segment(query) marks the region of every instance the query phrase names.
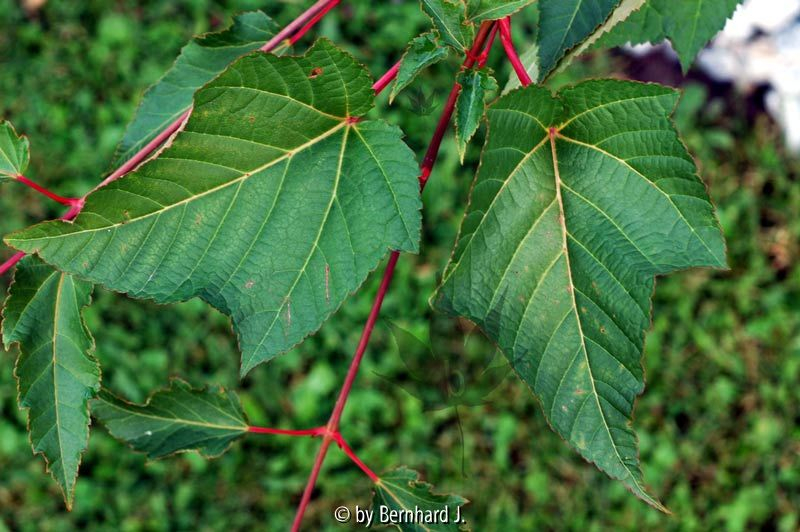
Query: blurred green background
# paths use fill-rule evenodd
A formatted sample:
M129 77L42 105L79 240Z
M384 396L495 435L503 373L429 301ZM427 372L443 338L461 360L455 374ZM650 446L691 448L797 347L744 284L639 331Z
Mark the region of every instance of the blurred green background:
M385 322L379 325L344 416L343 433L365 462L378 471L403 464L419 470L440 490L457 492L473 500L464 512L475 530L797 530L800 525L800 226L800 163L785 152L777 126L760 111L757 94L746 96L703 82L697 72L684 81L668 62L643 70L619 53L600 53L580 61L552 82L555 86L588 77L632 75L681 83L685 92L675 120L709 187L728 239L731 271L692 270L658 281L646 351L647 389L638 402L634 424L641 441L641 458L647 483L674 513L670 517L654 511L577 456L548 427L536 401L513 374L497 387L487 386L484 405L426 412L424 404L405 390L415 383L406 365L424 367L424 350L400 356ZM64 195L79 195L99 181L144 89L160 77L191 35L224 26L237 11L262 8L285 24L305 2L180 0L176 1L0 1L0 114L31 138L33 161L28 175ZM210 462L189 453L149 464L95 426L82 467L73 512L67 513L54 482L44 474L43 459L32 456L12 376L15 352L0 355L0 530L287 530L319 442L312 440L253 435L237 442L227 454ZM318 333L299 348L253 371L242 383L237 380L238 356L228 320L198 301L161 307L98 290L86 319L95 336L106 387L136 402L177 374L197 385L218 383L239 391L252 424L300 428L325 423L368 312L378 273ZM403 258L383 315L423 338L434 321L434 350L472 366L492 349L466 332L465 325L432 318L427 302L452 245L480 151L475 143L462 168L449 135L425 197L425 228L422 254ZM400 56L406 42L427 24L414 0L345 3L319 25L319 33L345 45L378 76ZM424 149L458 66L455 61L434 66L389 108L383 96L375 113L402 126L418 155ZM335 447L330 453L306 520L306 529L342 530L331 514L337 505L369 504L371 483ZM0 188L0 235L60 212L19 186ZM508 75L497 46L490 61L502 81ZM465 387L476 386L474 369L464 369ZM518 45L531 36L519 32Z

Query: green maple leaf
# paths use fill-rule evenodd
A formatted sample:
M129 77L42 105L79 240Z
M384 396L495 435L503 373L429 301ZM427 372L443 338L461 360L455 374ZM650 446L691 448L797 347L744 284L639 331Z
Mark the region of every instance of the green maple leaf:
M18 249L37 254L55 266L118 291L164 303L199 297L232 317L242 352L242 373L288 349L319 328L385 255L388 249L416 252L420 233L420 201L417 165L398 128L379 121L358 120L374 106L370 75L355 59L326 40L320 40L302 57L278 57L258 52L240 59L195 95L194 110L185 128L158 157L127 176L93 192L75 222L47 222L9 236L5 241Z
M451 314L467 317L482 327L503 351L518 374L541 401L549 423L579 453L651 505L664 509L645 489L638 457L636 436L630 426L634 400L644 387L641 359L645 331L650 325L650 299L654 286L654 276L694 266L724 267L726 263L723 239L709 199L691 159L669 120L679 95L672 88L623 81L605 80L584 82L553 97L547 89L533 86L510 93L490 107L488 139L454 253L434 301L438 307Z

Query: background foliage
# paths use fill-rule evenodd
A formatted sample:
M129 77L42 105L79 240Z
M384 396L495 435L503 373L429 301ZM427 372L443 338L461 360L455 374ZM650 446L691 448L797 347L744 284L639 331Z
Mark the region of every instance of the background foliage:
M497 388L486 387L485 405L425 411L425 404L404 390L415 386L407 350L400 357L387 324L380 325L344 417L344 434L363 459L377 470L404 463L423 471L425 479L474 501L465 511L475 529L741 529L756 526L790 531L800 526L800 310L800 163L785 154L777 128L760 111L758 102L697 81L686 81L676 120L717 205L729 246L730 272L690 271L659 281L654 302L654 323L646 347L647 390L638 403L636 423L646 481L674 513L670 518L652 510L569 450L547 426L537 404L513 374ZM143 90L166 70L183 44L194 34L225 25L233 13L262 7L284 23L305 4L259 1L52 1L30 13L11 0L0 0L0 114L32 139L32 161L29 175L63 194L77 196L95 184L106 169ZM235 444L231 452L211 462L189 453L152 464L111 439L103 429L93 431L78 483L74 510L67 514L56 488L30 450L12 376L14 352L0 355L0 530L231 530L288 528L318 441L254 436ZM218 383L241 390L245 409L253 424L302 428L324 423L367 314L377 277L303 346L256 370L240 385L236 347L227 319L197 301L165 308L97 290L97 303L87 312L108 387L131 400L143 401L148 390L167 385L169 375L179 375L194 383ZM463 170L451 135L425 194L425 236L421 255L403 257L383 315L418 335L428 334L428 301L457 229L479 150L469 147ZM348 47L378 75L400 56L405 43L428 24L415 1L347 2L320 25L320 33ZM418 154L426 144L457 67L452 59L429 70L387 109L385 95L375 112L402 126ZM370 484L341 452L331 452L305 524L310 529L342 529L331 517L336 505L369 505ZM621 56L602 54L576 64L553 81L555 87L589 76L617 76L676 83L680 67L666 63L645 69ZM0 235L59 213L20 187L5 186L0 193ZM467 359L487 354L481 340L465 342L464 325L436 319L436 352Z

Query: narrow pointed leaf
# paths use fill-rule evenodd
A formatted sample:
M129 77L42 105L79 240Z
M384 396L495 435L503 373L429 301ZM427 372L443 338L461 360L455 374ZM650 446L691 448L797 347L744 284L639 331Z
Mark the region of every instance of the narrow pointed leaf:
M724 26L727 20L742 0L647 0L644 6L622 23L618 25L598 42L598 46L618 46L626 44L658 43L668 38L679 57L684 71L688 70L696 55Z
M467 0L469 3L469 18L472 22L477 24L486 20L495 20L509 16L534 2L536 0Z
M539 68L540 80L544 79L557 65L559 60L570 50L581 43L606 21L620 0L539 0L538 4L540 13L538 37L539 57Z
M75 222L47 222L10 236L6 241L16 248L39 253L47 262L119 291L165 303L199 297L232 317L242 352L242 373L290 348L317 329L363 281L389 249L416 252L420 233L420 200L415 157L402 140L400 130L381 121L356 121L373 106L374 95L367 70L328 41L321 40L303 57L279 57L258 52L241 59L196 94L193 113L184 130L160 156L133 173L91 194Z
M463 162L467 145L478 128L485 113L487 94L497 89L497 83L490 73L482 69L472 69L460 73L457 77L458 83L462 86L456 104L456 114L455 118L456 138L461 161Z
M43 455L49 471L63 492L67 506L71 509L81 456L87 447L90 421L88 410L88 401L100 387L100 368L92 353L94 342L82 319L82 309L91 302L92 285L55 270L35 257L25 257L17 267L3 314L3 340L7 348L18 342L20 351L15 370L18 386L20 407L28 409L28 428L34 453Z
M604 35L608 33L615 27L630 17L644 5L646 0L622 0L609 17L579 44L566 53L557 63L552 72L563 69L575 58L587 51L596 42Z
M395 517L395 527L405 532L442 531L456 531L464 529L463 515L459 520L459 508L467 504L468 500L460 496L452 494L438 494L433 492L433 486L419 479L419 473L405 467L400 467L381 476L375 485L372 510L375 516L375 522L380 522L381 512L396 512L396 516L406 516L404 520L409 520L409 516L413 516L415 511L421 512L422 520L416 518L408 522L396 523L399 519Z
M257 11L237 15L230 27L220 32L207 34L197 37L184 47L170 70L155 84L147 90L133 120L129 125L114 157L113 166L119 166L130 158L191 107L194 92L218 75L235 59L260 47L276 33L276 24L264 13Z
M411 83L422 70L446 58L449 52L449 48L440 44L436 35L434 32L427 32L413 39L409 44L402 58L400 67L389 97L390 101L393 101L397 94Z
M467 7L464 0L421 0L423 10L431 19L444 42L460 51L465 51L469 49L475 34L475 25L467 19Z
M29 163L29 140L23 135L17 135L16 131L11 123L3 120L0 124L0 182L9 179L14 179L25 172Z
M441 310L473 320L500 346L521 378L539 398L551 427L586 458L656 508L663 508L645 489L639 463L636 437L630 425L635 397L643 391L644 377L641 362L645 331L649 326L654 276L694 266L724 267L726 263L723 239L704 185L695 173L695 166L669 120L679 94L671 88L623 81L605 80L584 82L553 97L546 88L533 86L506 94L489 109L488 139L456 248L434 301Z
M159 391L153 394L144 405L131 404L103 389L92 403L92 414L104 424L114 437L130 445L133 449L147 454L150 459L161 458L178 452L197 451L207 457L214 457L223 453L233 441L248 431L248 426L237 395L219 388L203 389L194 389L187 383L179 379L172 379L169 389Z

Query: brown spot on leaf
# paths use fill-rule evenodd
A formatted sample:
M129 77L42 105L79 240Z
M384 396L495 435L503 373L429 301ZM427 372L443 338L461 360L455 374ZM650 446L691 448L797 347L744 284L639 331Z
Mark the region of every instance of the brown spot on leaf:
M308 77L311 79L313 79L319 76L323 73L323 69L319 67L314 67L311 71Z
M203 219L203 218L202 214L199 213L195 215L194 224L196 226L198 226L202 223Z
M255 283L254 280L248 280L245 284L245 288L249 290L250 289L254 286Z

